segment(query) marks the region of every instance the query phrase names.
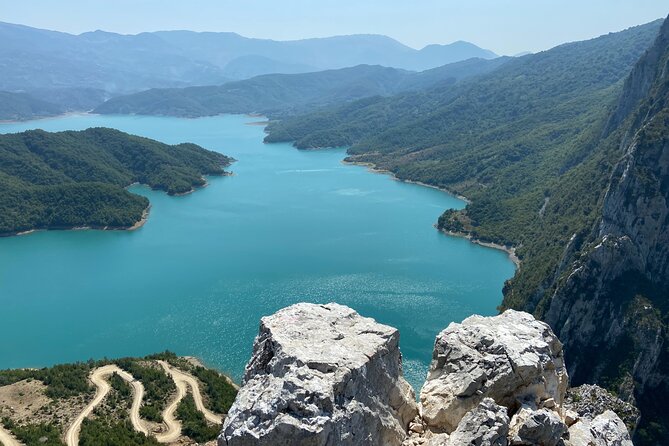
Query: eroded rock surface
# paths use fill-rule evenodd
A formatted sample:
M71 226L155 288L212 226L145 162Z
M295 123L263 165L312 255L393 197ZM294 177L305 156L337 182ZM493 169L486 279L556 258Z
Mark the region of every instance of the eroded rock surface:
M608 410L611 410L616 413L630 430L634 430L639 418L639 411L635 406L620 399L606 390L596 385L585 384L580 386L569 389L566 395L564 407L576 413L579 418L583 418L592 419Z
M569 439L565 442L566 446L633 446L629 433L624 423L613 411L608 410L592 419L583 418L569 428Z
M496 317L473 316L458 324L452 324L437 336L431 367L421 393L420 412L411 388L402 376L397 330L361 316L349 308L334 304L323 305L297 304L262 319L252 358L246 367L243 386L225 421L219 440L219 446L260 445L285 446L367 445L400 446L632 446L625 423L607 407L612 404L612 396L598 388L584 386L570 391L570 398L565 398L568 382L561 344L549 327L529 314L510 310Z
M450 436L448 440L447 446L473 445L482 446L505 446L508 444L507 435L509 431L509 419L506 409L498 405L490 398L485 398L476 408L468 412L459 423L457 428Z
M437 336L432 361L426 382L421 391L422 416L429 429L436 431L453 432L465 414L477 406L485 397L492 398L496 403L515 411L524 402L540 407L544 401L551 400L558 406L562 404L568 383L561 344L548 325L526 313L509 310L501 315L494 317L471 316L460 324L452 323Z
M399 332L395 329L361 316L351 309L340 305L295 304L261 320L260 333L255 340L253 355L246 368L242 387L225 421L218 443L226 446L249 445L301 445L305 446L346 445L400 445L406 437L408 424L417 414L415 394L402 375L401 355L398 346Z
M562 420L557 412L544 408L537 410L528 406L523 406L513 417L511 421L510 432L510 444L515 445L531 445L554 446L561 444L561 439L567 430L567 426Z

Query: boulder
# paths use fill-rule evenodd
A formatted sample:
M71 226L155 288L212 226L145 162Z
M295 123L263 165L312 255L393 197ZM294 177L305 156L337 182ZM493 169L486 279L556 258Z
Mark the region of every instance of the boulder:
M633 446L629 433L623 421L612 410L608 410L597 416L592 420L590 429L593 434L596 446Z
M568 383L568 377L564 362L562 345L547 324L536 320L532 315L522 312L508 310L501 315L493 317L471 316L460 324L452 323L437 336L429 372L420 394L423 421L430 430L450 433L455 431L464 415L476 407L486 398L492 398L497 404L507 407L513 414L523 403L541 407L544 401L553 400L548 404L560 406L563 402Z
M608 410L592 419L583 418L569 428L569 439L565 442L566 446L633 446L628 430L624 423L613 411Z
M629 430L634 430L640 415L638 409L633 405L620 399L606 390L596 385L585 384L569 389L567 392L564 404L565 409L575 412L581 417L592 419L608 410L614 411L623 421Z
M463 417L455 431L450 436L446 445L451 446L473 445L480 446L508 446L507 435L509 431L509 418L506 412L506 409L498 405L491 398L485 398L476 408L470 411Z
M401 356L398 346L399 334L396 329L360 316L352 309L339 305L296 304L262 319L259 333L255 340L252 357L246 367L242 387L225 421L217 443L222 446L252 445L293 446L358 445L401 445L406 438L408 425L418 414L414 391L403 377Z
M554 446L560 444L563 435L567 430L567 426L560 418L556 412L544 408L536 410L528 406L524 406L512 417L509 435L511 445L531 445Z

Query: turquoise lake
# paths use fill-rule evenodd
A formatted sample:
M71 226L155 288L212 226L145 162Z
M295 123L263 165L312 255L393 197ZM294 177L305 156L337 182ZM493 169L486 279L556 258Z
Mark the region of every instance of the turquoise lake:
M341 164L345 150L298 151L289 144L263 144L263 127L248 124L258 119L242 116L224 116L198 119L128 116L73 115L60 118L0 125L2 134L36 128L55 131L105 126L171 143L191 141L239 160L230 167L235 176L210 179L209 186L187 196L173 197L138 185L130 190L148 197L153 205L147 224L137 231L51 231L0 239L0 368L35 367L102 357L138 356L168 349L184 355L195 355L239 381L251 351L260 317L299 301L324 303L332 301L351 306L362 314L400 329L405 375L418 391L427 371L435 335L453 321L459 321L474 313L492 316L501 301L503 282L514 274L514 266L504 252L478 246L468 241L439 233L432 225L446 208L463 208L464 202L438 190L393 180L390 176L371 173L364 167Z

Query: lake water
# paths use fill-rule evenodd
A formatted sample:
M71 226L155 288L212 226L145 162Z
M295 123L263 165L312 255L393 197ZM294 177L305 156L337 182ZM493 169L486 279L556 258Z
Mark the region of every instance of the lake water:
M473 313L493 315L502 298L502 284L515 270L505 253L439 233L433 225L445 208L461 208L465 203L438 190L394 181L390 176L370 173L363 167L341 164L345 150L299 151L288 144L263 144L263 127L248 125L254 118L235 116L188 119L154 117L77 115L53 119L0 125L2 134L36 128L55 131L105 126L171 143L193 142L236 158L233 177L212 178L208 187L186 196L174 197L139 186L131 191L147 196L153 205L147 225L136 231L51 231L0 239L0 368L33 367L94 358L143 355L168 349L184 355L195 355L239 380L251 351L260 317L299 301L324 303L332 301L351 306L359 312L400 329L405 375L418 391L427 371L435 335L452 321L459 321Z

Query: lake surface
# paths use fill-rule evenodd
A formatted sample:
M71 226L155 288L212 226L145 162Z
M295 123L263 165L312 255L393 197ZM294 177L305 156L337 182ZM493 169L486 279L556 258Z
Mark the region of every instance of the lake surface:
M2 134L36 128L55 131L105 126L171 143L193 142L236 158L232 177L212 178L209 186L187 196L173 197L141 186L130 189L149 198L152 204L149 221L138 231L51 231L0 239L0 368L33 367L94 358L143 355L168 349L184 355L195 355L239 380L250 355L260 317L296 302L341 303L400 330L405 374L418 392L426 374L435 335L452 321L459 321L472 314L495 315L504 281L512 276L515 268L504 253L439 233L432 225L446 208L461 208L465 203L435 189L399 182L386 175L370 173L365 167L343 165L344 149L303 152L287 144L263 144L263 127L248 125L254 118L231 116L191 119L128 116L78 115L0 126Z

